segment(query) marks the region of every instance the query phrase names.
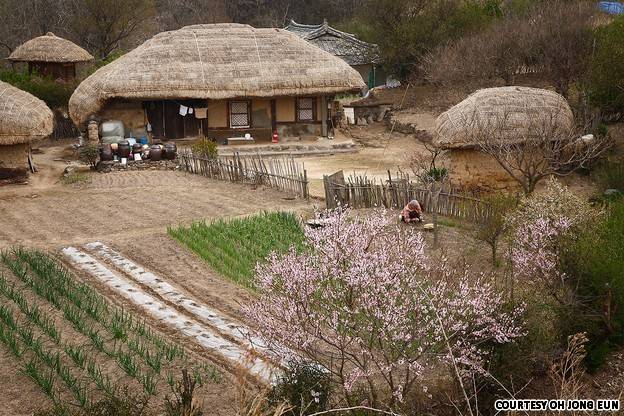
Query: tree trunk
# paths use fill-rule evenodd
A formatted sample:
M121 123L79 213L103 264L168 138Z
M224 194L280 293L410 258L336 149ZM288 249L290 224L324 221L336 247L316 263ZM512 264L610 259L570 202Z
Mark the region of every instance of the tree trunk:
M493 264L494 267L497 267L497 242L498 241L494 240L491 245L492 264Z

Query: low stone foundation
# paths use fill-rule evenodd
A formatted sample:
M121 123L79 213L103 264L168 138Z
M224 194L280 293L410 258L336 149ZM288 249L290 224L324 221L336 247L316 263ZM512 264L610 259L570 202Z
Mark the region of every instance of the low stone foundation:
M141 161L131 161L124 165L116 161L100 161L97 166L96 171L103 173L107 173L113 171L125 171L130 170L134 171L151 170L179 170L179 165L178 160L161 160L159 161L143 160Z

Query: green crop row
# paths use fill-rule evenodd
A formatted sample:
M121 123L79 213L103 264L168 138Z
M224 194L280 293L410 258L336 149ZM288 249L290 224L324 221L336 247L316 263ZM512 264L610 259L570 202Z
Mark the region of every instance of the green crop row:
M20 249L0 253L0 257L18 279L39 296L52 304L75 329L90 339L93 346L113 359L124 372L138 381L146 393L153 395L157 393L157 385L164 361L171 362L177 358L186 359L184 349L175 344L166 342L161 336L153 332L145 321L134 319L130 313L122 309L111 307L106 300L86 284L77 282L69 272L44 253ZM21 326L14 317L14 311L3 303L0 307L0 339L19 359L26 350L31 350L37 359L27 363L24 372L56 402L53 390L54 377L49 376L55 372L72 393L81 407L89 402L86 385L73 375L69 367L62 364L60 352L47 350L39 338L35 337L31 327ZM43 315L37 305L29 305L22 288L8 282L4 277L0 275L0 294L13 301L29 321L41 329L80 371L85 371L99 389L109 395L115 395L119 390L118 386L86 352L83 345L73 345L69 342L61 343L60 333L53 319ZM220 374L213 366L202 365L203 372L211 381L218 381ZM96 327L103 326L112 336L113 348L108 347ZM144 372L137 360L138 356L150 367ZM168 384L174 383L171 373L167 373L166 380ZM39 368L39 364L48 365L50 372ZM195 374L202 374L197 363L194 369Z
M282 212L263 212L263 213L243 218L228 220L217 220L210 223L198 222L187 227L169 228L168 232L174 238L191 249L210 265L215 271L241 285L250 288L254 288L253 276L257 263L264 261L269 254L274 251L280 253L287 251L292 246L300 250L303 246L304 236L300 223L294 214Z

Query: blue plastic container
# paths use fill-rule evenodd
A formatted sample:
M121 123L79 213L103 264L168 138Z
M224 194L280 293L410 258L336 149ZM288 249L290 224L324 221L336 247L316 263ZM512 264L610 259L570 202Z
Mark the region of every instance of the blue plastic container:
M140 144L144 145L147 144L148 144L148 138L146 136L142 136L140 140Z
M610 1L603 1L599 2L599 8L604 12L610 14L617 15L624 14L624 5L622 2Z

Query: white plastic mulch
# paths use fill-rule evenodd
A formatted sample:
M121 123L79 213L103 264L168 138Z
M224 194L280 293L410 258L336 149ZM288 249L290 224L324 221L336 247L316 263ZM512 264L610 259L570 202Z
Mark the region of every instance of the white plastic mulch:
M144 291L139 285L117 272L112 270L92 256L74 247L63 248L62 252L73 266L86 272L141 308L154 318L192 338L200 345L227 358L236 364L246 367L250 373L269 382L277 369L273 364L249 353L254 347L264 349L261 341L248 336L250 330L228 320L217 312L182 294L173 286L107 247L103 243L96 242L84 246L88 249L108 260L137 282L148 287L156 293L162 300ZM170 302L183 308L189 315L180 312L164 302ZM219 331L235 339L237 343L231 341L221 335ZM206 321L209 325L202 322L196 318Z

